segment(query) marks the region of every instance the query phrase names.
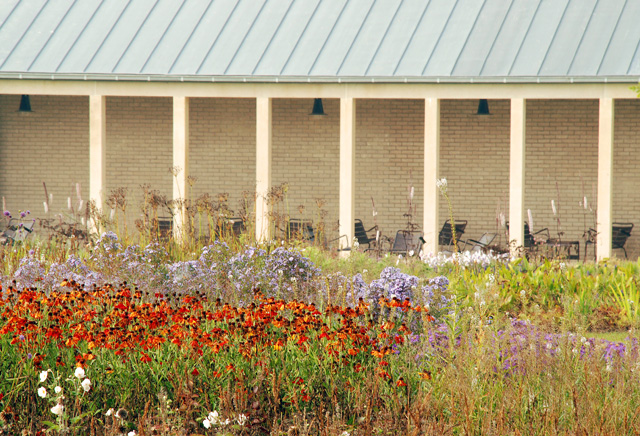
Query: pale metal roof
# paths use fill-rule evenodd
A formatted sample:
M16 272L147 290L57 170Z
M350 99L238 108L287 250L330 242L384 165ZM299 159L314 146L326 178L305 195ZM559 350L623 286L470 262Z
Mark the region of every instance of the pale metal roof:
M333 82L570 82L637 82L640 72L640 0L0 0L0 78L139 80Z

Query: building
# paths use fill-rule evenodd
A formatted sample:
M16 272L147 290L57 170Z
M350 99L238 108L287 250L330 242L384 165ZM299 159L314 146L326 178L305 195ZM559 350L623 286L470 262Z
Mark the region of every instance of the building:
M548 227L553 234L558 232L558 216L564 239L577 240L597 221L599 258L611 256L611 222L640 222L639 101L633 88L640 76L640 2L620 0L174 0L142 1L6 0L0 3L0 192L10 209L28 209L42 217L43 181L54 198L53 212L63 208L76 183L102 208L111 190L127 186L134 216L143 183L176 198L229 192L232 205L240 200L242 191L256 192L257 234L265 236L265 194L271 186L287 181L290 213L308 218L317 216L316 198L325 202L328 223L340 221L338 233L352 240L355 217L372 226L372 197L376 204L378 224L389 237L406 226L407 198L413 185L416 223L423 229L428 250L436 250L438 233L449 212L434 182L446 177L456 217L469 220L466 235L473 237L496 229L496 218L502 211L510 223L510 238L521 244L530 209L534 228ZM309 116L315 98L322 98L326 117ZM640 238L634 234L626 245L635 258L640 252ZM18 111L22 94L30 97L31 112ZM479 99L487 99L490 115L477 115ZM171 176L169 167L180 167L178 177ZM187 176L198 180L190 187Z

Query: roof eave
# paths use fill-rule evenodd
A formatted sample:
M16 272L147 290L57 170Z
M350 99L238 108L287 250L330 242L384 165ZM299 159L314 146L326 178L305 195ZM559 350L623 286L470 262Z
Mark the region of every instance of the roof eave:
M423 84L538 84L552 84L621 83L636 84L640 83L640 76L494 76L490 77L476 76L339 76L258 76L226 75L222 76L206 75L161 75L139 74L52 73L16 72L0 72L0 79L80 81L120 81L147 82L242 83L308 83L319 84L354 83L361 84L382 83L393 84L400 83Z

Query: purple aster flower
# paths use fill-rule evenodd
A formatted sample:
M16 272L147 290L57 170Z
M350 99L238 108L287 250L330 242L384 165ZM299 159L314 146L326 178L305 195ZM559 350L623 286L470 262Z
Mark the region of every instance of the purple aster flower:
M9 217L11 217L11 213L8 211L4 211L4 216Z

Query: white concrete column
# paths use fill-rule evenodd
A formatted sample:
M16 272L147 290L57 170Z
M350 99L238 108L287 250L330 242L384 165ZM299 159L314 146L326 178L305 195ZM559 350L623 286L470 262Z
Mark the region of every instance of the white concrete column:
M424 143L424 199L423 228L424 238L426 242L423 250L427 253L438 253L438 238L439 230L438 226L439 200L439 191L436 185L436 181L439 176L440 123L440 99L434 98L425 99L425 120Z
M186 202L189 195L187 181L189 174L189 99L186 97L173 97L173 167L174 171L173 190L173 200L178 200L182 203L174 209L174 220L173 233L176 238L181 238L184 234L183 230L186 223Z
M96 207L99 213L103 212L104 204L104 191L106 184L106 97L103 95L90 95L90 163L90 173L89 190L90 200L94 201ZM90 224L90 228L92 232L100 232L99 223L92 220Z
M271 186L272 133L272 98L256 98L256 209L256 237L257 241L264 241L270 239L271 235L271 228L268 213L267 195Z
M611 257L612 253L612 194L613 172L613 149L614 127L614 100L611 98L601 98L599 102L599 134L598 157L597 232L597 259L600 260Z
M516 249L520 247L524 247L524 205L525 183L525 156L526 146L525 142L526 134L526 99L518 98L511 99L510 142L510 194L509 217L509 240L515 244L511 246L512 250Z
M340 167L339 190L339 221L340 249L350 248L354 237L355 201L355 136L356 132L355 127L355 100L352 98L340 98Z

